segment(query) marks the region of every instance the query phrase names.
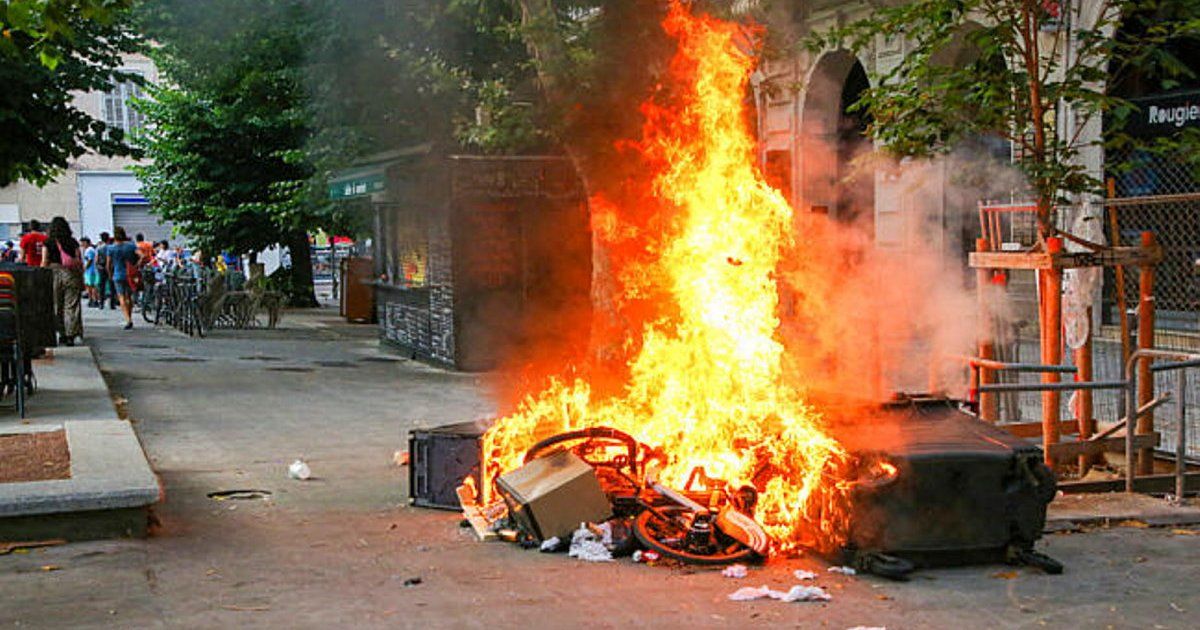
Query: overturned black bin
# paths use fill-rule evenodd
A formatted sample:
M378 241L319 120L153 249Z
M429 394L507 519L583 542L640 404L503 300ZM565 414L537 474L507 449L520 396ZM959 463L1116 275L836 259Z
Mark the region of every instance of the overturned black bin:
M409 436L409 493L411 504L420 507L453 510L462 510L456 491L457 487L469 476L474 478L476 487L480 487L481 438L490 423L486 421L471 421L432 428L411 430Z

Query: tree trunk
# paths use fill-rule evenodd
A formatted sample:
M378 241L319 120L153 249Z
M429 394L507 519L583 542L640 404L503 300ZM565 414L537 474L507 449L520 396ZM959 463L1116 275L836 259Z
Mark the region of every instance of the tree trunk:
M293 307L308 308L320 306L315 295L313 276L311 252L307 232L300 230L289 233L287 245L290 252L291 266L290 273L292 290L288 295L289 306Z

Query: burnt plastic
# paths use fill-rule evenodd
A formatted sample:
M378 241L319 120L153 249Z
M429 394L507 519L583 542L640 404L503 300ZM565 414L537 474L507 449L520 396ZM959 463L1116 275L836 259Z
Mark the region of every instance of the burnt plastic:
M952 401L914 397L887 406L877 414L836 428L837 437L863 462L883 458L898 468L898 474L886 484L863 484L852 494L851 530L843 561L868 560L874 553L903 558L920 567L1019 561L1041 536L1048 506L1057 491L1053 473L1043 464L1041 448L960 410Z

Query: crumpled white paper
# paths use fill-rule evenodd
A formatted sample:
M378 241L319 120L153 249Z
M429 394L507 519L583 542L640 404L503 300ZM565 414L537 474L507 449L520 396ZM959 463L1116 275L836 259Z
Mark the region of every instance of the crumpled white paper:
M797 580L813 580L817 578L817 574L813 572L802 570L795 570L793 574Z
M308 480L311 476L311 471L308 465L301 459L297 459L288 467L288 476L293 479L300 480Z
M786 602L811 601L832 601L831 595L822 588L815 586L796 585L786 592L774 590L765 585L758 587L744 587L727 596L731 601L747 601L768 598Z
M722 570L722 575L725 577L738 579L747 577L748 573L748 570L746 566L741 564L734 564L728 566Z
M608 562L613 561L613 556L600 537L595 534L586 524L581 524L581 527L574 532L568 553L570 557L592 562ZM608 535L611 537L611 530Z
M551 552L558 548L561 541L557 536L541 541L540 547L540 551L545 552Z
M828 572L841 574L851 576L856 575L856 571L854 568L847 566L832 566L828 568Z
M832 601L832 596L821 587L797 585L792 587L789 591L776 599L786 602L807 601Z
M777 591L773 591L765 585L758 587L744 587L728 595L728 599L735 601L748 601L771 597L773 593L780 593Z

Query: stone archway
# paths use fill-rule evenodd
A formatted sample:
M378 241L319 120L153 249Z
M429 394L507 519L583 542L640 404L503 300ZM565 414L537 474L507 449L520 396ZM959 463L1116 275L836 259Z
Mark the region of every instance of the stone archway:
M874 174L872 166L859 163L856 159L873 148L865 133L868 119L862 113L848 111L870 85L864 66L854 54L843 49L822 54L809 73L802 103L797 147L801 211L823 213L838 221L861 223L868 231L874 215Z

